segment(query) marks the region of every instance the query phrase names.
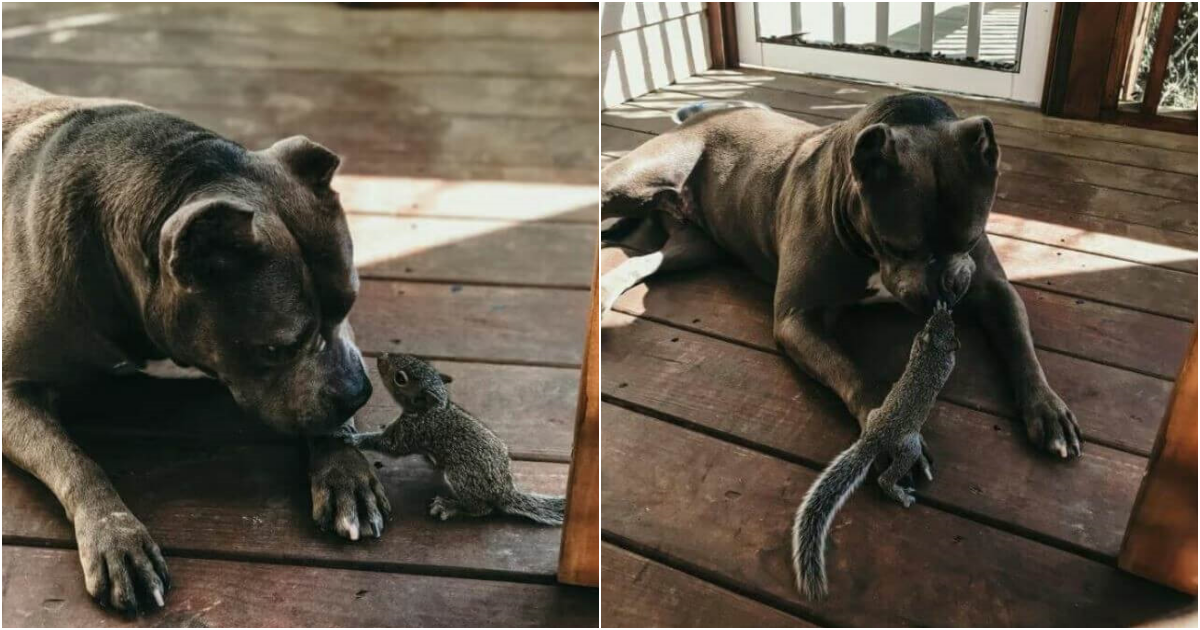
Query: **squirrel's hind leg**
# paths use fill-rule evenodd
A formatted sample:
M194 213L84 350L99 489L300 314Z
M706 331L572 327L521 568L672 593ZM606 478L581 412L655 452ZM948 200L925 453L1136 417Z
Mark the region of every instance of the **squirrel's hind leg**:
M911 506L915 501L912 488L903 488L898 484L899 480L909 472L922 454L922 448L919 434L915 433L904 438L891 451L892 458L890 466L878 477L877 481L886 496L900 503L906 508Z
M488 515L492 512L491 506L465 502L460 500L439 495L432 500L429 511L430 515L444 521L457 516L480 517Z

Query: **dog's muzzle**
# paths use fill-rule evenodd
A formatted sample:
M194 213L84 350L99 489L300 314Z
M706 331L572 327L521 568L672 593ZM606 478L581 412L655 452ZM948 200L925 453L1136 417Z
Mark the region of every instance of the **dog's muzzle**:
M929 266L929 293L937 299L942 300L952 307L959 302L969 289L975 268L974 262L968 254L959 254L947 258L937 259Z

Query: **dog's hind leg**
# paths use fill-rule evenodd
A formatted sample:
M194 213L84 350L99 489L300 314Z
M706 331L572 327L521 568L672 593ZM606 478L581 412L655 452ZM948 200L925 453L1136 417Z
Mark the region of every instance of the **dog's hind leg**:
M641 145L605 169L601 174L601 218L624 217L645 217L655 212L677 210L688 206L683 188L703 154L704 142L696 133L675 130L656 137Z
M601 314L608 312L621 294L640 283L653 274L664 271L678 271L697 268L714 261L722 255L718 247L703 231L693 225L685 224L666 215L663 222L668 232L667 240L659 250L630 258L603 275L600 280Z

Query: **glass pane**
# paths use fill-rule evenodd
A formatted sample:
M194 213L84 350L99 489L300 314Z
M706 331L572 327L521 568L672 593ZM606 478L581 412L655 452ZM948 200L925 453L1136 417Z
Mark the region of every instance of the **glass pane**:
M939 62L979 66L997 70L1016 71L1019 55L1024 3L1009 2L991 3L947 2L929 3L913 2L867 3L804 2L800 3L755 3L759 40L777 44L825 48ZM975 33L971 26L972 4L979 16ZM922 49L923 28L933 30L924 39L932 47ZM884 13L879 5L886 5L886 19Z

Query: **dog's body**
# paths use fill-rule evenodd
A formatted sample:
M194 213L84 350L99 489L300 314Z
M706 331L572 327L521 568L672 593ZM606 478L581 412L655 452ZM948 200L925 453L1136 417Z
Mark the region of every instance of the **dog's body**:
M350 538L358 538L360 508L367 532L379 535L387 508L369 464L359 453L336 439L319 437L342 425L370 396L371 388L346 318L359 288L345 216L329 182L338 164L338 156L302 137L291 138L256 153L185 121L132 102L61 97L5 77L3 89L4 422L3 455L44 482L59 499L75 528L88 591L103 602L127 611L162 599L168 580L161 553L97 466L70 440L59 423L53 403L59 393L103 375L133 372L160 358L196 368L226 385L242 410L281 431L310 437L314 517Z
M1029 437L1039 446L1066 458L1080 453L1079 429L1073 415L1047 383L1034 352L1024 306L1009 283L984 231L997 184L999 152L990 121L982 117L960 120L944 102L926 95L907 95L880 100L847 121L819 128L760 108L701 111L676 128L645 143L603 171L601 186L603 216L657 220L670 235L661 250L632 258L606 274L601 282L602 309L609 309L621 293L657 272L701 267L727 251L775 287L774 324L776 339L793 362L838 394L862 426L884 397L889 385L872 380L853 364L827 329L827 321L843 307L884 297L895 299L914 312L927 314L939 298L977 315L1008 369Z

